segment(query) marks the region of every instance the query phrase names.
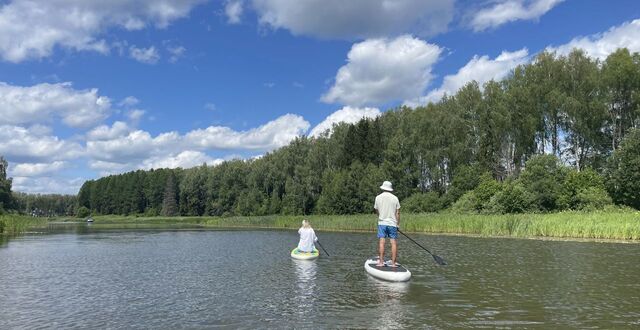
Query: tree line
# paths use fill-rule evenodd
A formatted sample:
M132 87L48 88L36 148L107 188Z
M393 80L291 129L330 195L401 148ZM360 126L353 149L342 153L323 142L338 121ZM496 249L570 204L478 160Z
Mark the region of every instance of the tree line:
M640 155L640 55L621 48L602 61L587 56L579 49L565 56L542 52L531 63L516 67L503 81L490 81L481 86L476 82L470 82L453 95L446 95L440 101L416 108L401 107L393 109L374 119L363 119L353 124L340 124L320 137L299 137L286 146L253 160L231 160L216 166L203 165L195 168L142 170L86 181L77 195L78 212L82 214L209 215L324 214L371 213L373 200L383 180L391 180L405 210L417 212L436 211L448 208L458 211L508 213L601 208L613 203L640 208Z
M392 180L397 195L412 211L435 211L450 207L461 210L500 212L548 211L602 207L613 202L638 208L637 195L626 186L635 167L624 164L634 161L620 155L634 156L633 146L639 134L629 134L640 125L640 55L621 48L602 61L588 57L583 51L575 50L564 57L545 52L538 55L531 63L515 68L510 76L501 81L490 81L482 86L472 81L455 94L446 96L438 102L414 109L402 107L387 112L375 119L363 119L354 124L339 124L332 131L317 138L299 137L286 146L253 160L232 160L213 167L204 164L196 168L138 171L87 181L78 194L78 204L92 212L104 214L222 215L309 214L347 214L369 212L382 180Z

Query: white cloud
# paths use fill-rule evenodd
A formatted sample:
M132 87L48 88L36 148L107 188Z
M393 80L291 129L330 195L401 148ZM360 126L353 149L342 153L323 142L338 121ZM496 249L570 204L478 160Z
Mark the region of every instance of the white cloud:
M546 49L561 55L567 55L575 48L583 49L589 56L602 60L619 48L627 48L632 52L640 52L640 18L630 22L626 22L618 26L612 27L608 31L590 36L575 38L566 44L555 47L551 46Z
M246 131L237 132L227 127L215 126L211 126L205 129L200 129L192 131L185 135L186 144L200 149L255 149L268 151L285 145L295 138L306 133L309 128L310 124L300 116L291 114L286 114L262 126Z
M146 112L146 111L139 109L133 109L127 112L127 117L135 124L137 124L144 115Z
M210 150L224 150L233 149L269 151L287 144L296 137L305 134L309 128L309 123L299 116L289 114L280 117L259 127L246 131L236 131L228 127L214 126L203 129L198 129L183 135L173 132L164 133L154 137L148 132L141 130L133 130L126 124L122 122L115 122L111 127L103 125L87 133L86 154L90 159L89 166L93 169L100 170L102 175L140 168L147 168L180 164L175 166L187 167L191 156L194 164L209 163L218 163L216 159L208 158L204 152Z
M324 121L323 121L313 128L309 134L309 136L318 137L327 130L331 130L335 124L342 123L355 123L364 118L375 118L381 115L380 109L367 107L368 108L355 108L347 106L329 115Z
M276 29L281 28L289 30L293 35L306 35L327 38L346 39L393 36L408 33L424 36L430 36L445 31L453 16L454 6L454 0L397 0L393 1L385 0L310 0L300 1L278 0L253 0L253 7L258 13L259 21L262 25Z
M138 48L132 45L129 49L129 53L130 57L142 63L149 64L156 64L160 58L160 56L158 52L154 46L147 48Z
M11 162L23 163L24 162L52 162L56 160L68 160L79 157L83 154L83 149L78 143L62 140L55 136L45 135L38 134L41 132L32 132L25 128L16 126L4 125L0 125L0 155L4 156Z
M82 178L47 177L13 177L12 191L36 194L69 194L76 195L86 179Z
M129 133L123 136L118 136L112 139L96 140L88 140L86 144L87 154L95 160L126 163L133 161L138 161L146 159L153 156L173 152L180 146L180 137L178 133L174 132L163 133L154 138L147 131L137 130Z
M186 150L176 154L172 154L167 156L155 157L145 160L141 168L145 169L170 168L188 168L201 165L205 163L208 165L217 165L223 162L223 159L215 159L210 157L204 153L199 151Z
M117 121L110 127L106 125L101 125L93 129L87 133L87 140L109 140L118 138L126 135L132 130L125 122Z
M15 86L0 82L0 125L5 124L15 125L46 122L51 121L54 116L61 117L65 124L72 127L87 127L101 121L107 117L111 109L111 104L109 98L98 95L98 89L84 90L74 90L70 82L53 84L45 83L27 87Z
M429 92L426 96L405 102L405 105L412 106L426 105L429 102L438 102L445 94L452 95L467 83L475 80L482 88L483 84L491 80L500 80L507 76L516 66L529 62L528 50L524 49L512 52L503 51L499 56L492 60L486 55L479 57L475 56L455 74L445 76L442 85L438 88Z
M161 29L168 26L170 22L188 15L192 8L205 0L167 0L147 1L129 0L107 1L67 0L48 1L14 0L1 2L0 11L0 58L12 62L20 62L27 59L36 59L50 56L56 47L65 48L80 51L95 51L106 54L110 50L106 40L100 39L108 28L119 27L128 30L139 30L151 25Z
M243 11L243 1L234 0L232 1L227 1L226 5L225 6L225 14L227 17L227 22L230 24L238 24L241 22L241 18Z
M495 28L506 23L518 20L532 20L537 19L565 0L502 0L494 3L492 7L488 8L482 9L473 14L470 24L474 31L481 31L492 28Z
M177 62L180 58L184 57L184 55L186 52L186 48L182 46L169 46L165 49L170 53L169 63L173 63Z
M371 39L353 45L348 55L348 63L339 69L335 79L335 83L331 88L321 99L325 102L337 102L347 105L355 106L379 104L394 100L412 99L421 95L432 78L431 68L438 59L442 49L437 46L411 36L402 36L395 39Z
M137 105L140 101L136 98L132 96L128 96L120 102L119 101L118 105L126 107L129 107Z
M11 176L20 177L34 177L57 172L63 169L67 166L67 162L61 161L55 161L51 163L21 163L17 164L11 168L9 172Z

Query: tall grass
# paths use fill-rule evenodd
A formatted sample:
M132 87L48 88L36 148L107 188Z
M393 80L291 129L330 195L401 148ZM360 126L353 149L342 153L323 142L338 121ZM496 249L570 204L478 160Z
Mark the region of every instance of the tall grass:
M30 229L34 228L45 227L49 221L45 218L38 218L22 216L14 215L0 215L0 235L14 235L22 233Z
M439 213L419 214L401 214L401 230L408 232L416 232L450 234L462 234L488 236L523 237L543 237L633 240L640 240L640 212L617 211L585 212L565 212L549 214L529 214L495 215ZM240 217L158 217L144 218L104 216L96 217L96 223L113 224L133 223L148 226L178 224L189 224L207 227L232 228L273 228L296 229L300 227L302 218L309 219L314 229L336 231L375 231L377 224L376 215L361 215L262 216Z

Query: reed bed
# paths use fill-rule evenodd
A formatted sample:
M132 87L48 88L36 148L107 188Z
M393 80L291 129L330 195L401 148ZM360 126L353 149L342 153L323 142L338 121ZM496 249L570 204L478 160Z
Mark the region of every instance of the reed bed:
M519 237L523 238L536 237L594 239L640 240L640 212L626 211L603 211L599 212L565 212L546 214L522 214L500 215L440 213L412 214L401 214L401 230L408 232L472 235L499 237ZM372 232L376 230L376 215L369 215L347 215L273 216L225 217L117 217L110 216L94 217L97 223L112 224L133 223L151 226L155 225L188 224L206 227L231 228L265 228L296 229L300 227L302 218L309 219L316 230L339 231L361 231Z
M29 230L29 229L46 227L48 222L47 218L39 218L23 216L15 215L0 215L0 235L15 235L23 233Z

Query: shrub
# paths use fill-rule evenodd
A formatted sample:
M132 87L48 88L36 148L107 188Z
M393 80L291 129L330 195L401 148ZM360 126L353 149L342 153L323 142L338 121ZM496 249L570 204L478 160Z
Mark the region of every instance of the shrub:
M562 202L559 206L558 201L563 190L562 184L567 172L567 168L561 165L556 157L552 155L538 155L533 157L525 163L525 168L518 179L526 190L533 196L534 206L544 211L549 211L561 209L563 207Z
M576 200L575 209L580 210L595 210L602 209L608 205L612 204L612 200L611 198L604 189L595 187L591 187L584 189L580 190L576 196Z
M437 192L428 192L426 193L416 193L402 201L401 205L403 210L414 213L431 212L436 212L444 208L444 201Z
M534 210L534 196L524 188L520 182L510 181L503 185L502 189L492 197L487 207L487 212L494 213L522 213Z
M80 218L84 218L88 217L91 213L89 209L87 207L83 206L82 206L78 208L77 213L77 217Z
M466 213L477 212L476 205L477 203L477 199L473 191L469 191L463 195L452 205L451 210L455 213Z

